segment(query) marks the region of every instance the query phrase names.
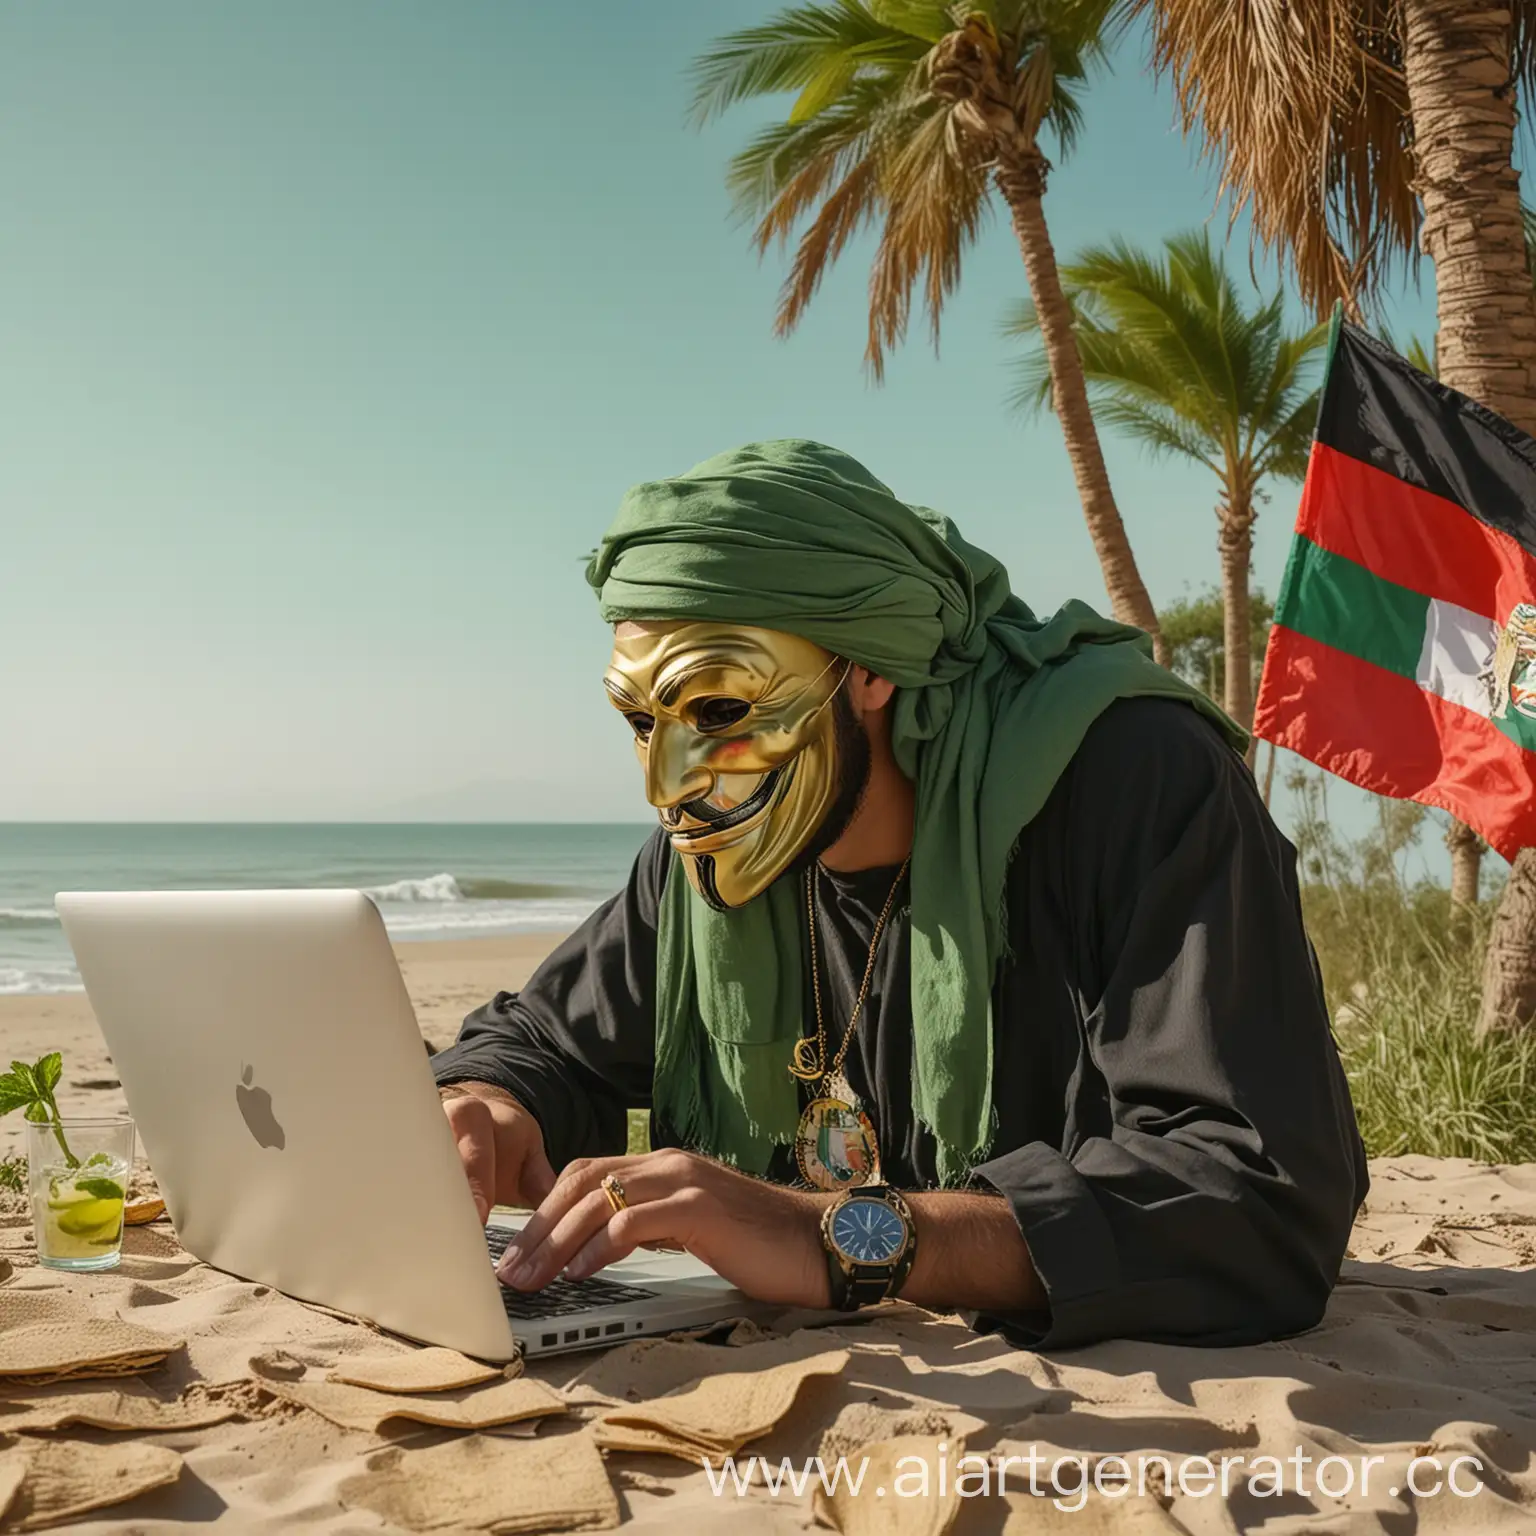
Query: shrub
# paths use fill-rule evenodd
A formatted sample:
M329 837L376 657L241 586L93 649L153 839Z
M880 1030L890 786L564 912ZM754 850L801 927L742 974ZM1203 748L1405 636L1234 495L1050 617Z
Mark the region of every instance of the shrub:
M1322 782L1300 773L1288 781L1299 805L1296 841L1304 878L1303 902L1365 1146L1372 1157L1416 1153L1500 1162L1536 1161L1536 1031L1509 1031L1478 1039L1475 1029L1492 902L1474 911L1454 911L1445 888L1427 880L1408 883L1401 867L1427 821L1423 808L1404 802L1378 802L1378 826L1368 837L1352 843L1341 842L1328 824Z

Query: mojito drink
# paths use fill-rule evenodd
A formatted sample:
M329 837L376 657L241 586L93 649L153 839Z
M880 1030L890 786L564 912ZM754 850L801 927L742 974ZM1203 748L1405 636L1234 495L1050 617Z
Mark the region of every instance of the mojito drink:
M29 1178L39 1261L43 1266L80 1270L114 1267L120 1257L125 1199L132 1167L132 1122L64 1122L62 1126L69 1152L62 1151L53 1126L29 1125Z

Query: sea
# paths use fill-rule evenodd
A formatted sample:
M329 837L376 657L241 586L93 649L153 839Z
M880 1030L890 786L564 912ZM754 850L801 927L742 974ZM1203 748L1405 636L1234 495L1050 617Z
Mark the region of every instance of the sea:
M377 902L391 936L403 940L445 940L506 933L569 931L622 885L653 824L90 824L0 823L0 995L78 991L82 985L52 903L60 890L247 889L338 887L362 889Z

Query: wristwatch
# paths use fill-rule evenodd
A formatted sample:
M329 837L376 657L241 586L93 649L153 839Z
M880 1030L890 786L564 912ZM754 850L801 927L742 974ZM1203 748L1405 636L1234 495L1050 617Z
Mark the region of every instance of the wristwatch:
M897 1295L912 1267L916 1251L916 1231L910 1207L897 1190L881 1186L866 1186L847 1192L825 1209L821 1223L821 1235L827 1254L833 1308L850 1311Z

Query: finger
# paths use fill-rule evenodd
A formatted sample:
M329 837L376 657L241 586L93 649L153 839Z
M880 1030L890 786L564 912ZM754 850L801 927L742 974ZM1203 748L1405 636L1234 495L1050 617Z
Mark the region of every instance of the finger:
M448 1101L444 1106L481 1224L489 1217L495 1187L495 1140L494 1125L488 1109L476 1099L466 1097Z
M682 1190L697 1194L695 1161L670 1150L632 1157L597 1160L567 1169L554 1194L540 1210L538 1227L531 1221L525 1228L516 1252L508 1251L498 1270L517 1289L536 1289L550 1282L600 1227L634 1206L654 1203ZM604 1185L612 1174L624 1188L625 1201L616 1213ZM575 1189L586 1190L576 1200L569 1198Z
M696 1222L699 1191L686 1188L661 1199L631 1206L616 1214L585 1242L564 1266L569 1279L582 1279L627 1256L638 1246L649 1247L668 1242L680 1245L680 1237Z
M562 1215L544 1241L535 1248L526 1247L509 1264L510 1250L498 1266L498 1277L517 1290L537 1290L561 1272L567 1260L614 1216L605 1192L598 1190L587 1194Z
M552 1185L505 1254L502 1262L504 1273L518 1266L545 1241L558 1222L575 1204L601 1185L602 1179L610 1172L615 1173L622 1181L631 1176L622 1171L637 1161L629 1158L581 1159L567 1166L558 1178L552 1178Z
M524 1205L534 1208L541 1206L553 1189L557 1181L556 1175L541 1145L531 1152L524 1165L521 1180L521 1194Z

